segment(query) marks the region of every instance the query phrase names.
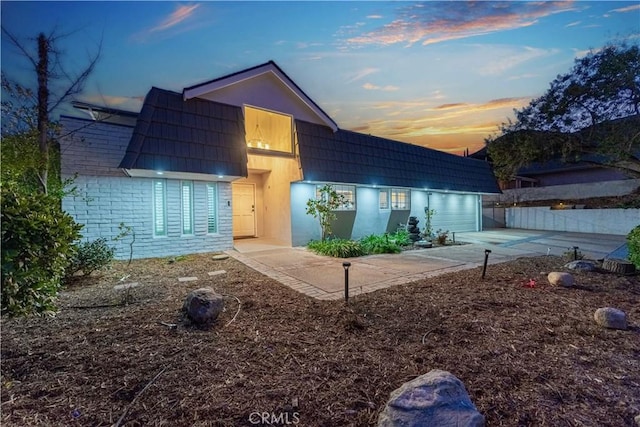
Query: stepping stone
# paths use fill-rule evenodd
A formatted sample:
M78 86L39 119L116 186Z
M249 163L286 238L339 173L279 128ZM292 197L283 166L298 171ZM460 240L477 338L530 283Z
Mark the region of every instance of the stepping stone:
M208 272L209 277L210 276L215 276L224 274L227 272L224 270L216 270L218 271Z
M133 288L138 286L140 284L137 282L134 282L130 283L122 284L114 286L114 290L121 290Z
M218 255L213 255L212 258L214 260L224 260L230 257L226 254L216 254Z
M186 282L195 281L199 279L196 277L181 277L177 279L179 280L177 281L182 282Z

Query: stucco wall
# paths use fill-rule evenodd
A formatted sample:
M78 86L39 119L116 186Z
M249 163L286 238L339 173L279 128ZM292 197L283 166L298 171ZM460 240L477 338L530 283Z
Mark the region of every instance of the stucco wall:
M368 187L356 187L356 207L355 218L345 216L352 224L351 234L343 237L357 239L372 234L381 234L387 231L395 231L398 227L398 223L406 224L410 216L416 216L420 221L418 225L422 231L425 227L425 214L424 209L428 203L431 209L435 209L436 213L432 219L433 232L440 229L456 232L480 230L480 196L473 194L459 194L431 192L427 199L427 191L411 190L411 211L379 210L379 189ZM295 183L291 185L291 208L292 245L297 246L304 246L311 240L321 239L321 232L318 220L306 214L306 201L315 197L315 184Z
M627 235L631 229L640 224L640 209L598 209L552 210L548 207L506 208L506 228L515 228L574 232L593 233L616 235Z

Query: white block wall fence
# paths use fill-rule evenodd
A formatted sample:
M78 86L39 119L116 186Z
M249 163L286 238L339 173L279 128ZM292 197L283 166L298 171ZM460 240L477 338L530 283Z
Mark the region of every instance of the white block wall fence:
M613 235L626 235L635 227L640 225L640 209L575 209L553 210L549 207L517 207L506 209L506 228L513 228L590 233Z

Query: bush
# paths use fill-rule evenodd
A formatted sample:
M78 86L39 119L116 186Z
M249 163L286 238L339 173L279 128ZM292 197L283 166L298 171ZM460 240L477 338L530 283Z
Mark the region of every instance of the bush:
M365 253L370 254L397 253L401 252L401 247L397 244L395 240L391 238L387 233L383 235L371 235L363 238L360 242L363 249Z
M332 240L318 241L313 241L308 244L309 249L319 254L329 256L343 258L362 256L366 254L361 245L360 242L342 239L330 239Z
M91 242L87 241L77 245L75 254L67 273L68 276L80 271L87 276L93 272L109 265L114 257L114 249L108 245L106 238L99 238Z
M445 230L439 229L436 232L436 240L439 245L445 245L448 238L449 230Z
M640 225L637 225L627 236L627 241L629 252L629 260L640 270Z
M60 202L57 198L39 193L25 194L3 186L1 191L2 255L2 271L1 313L12 315L36 313L43 314L52 313L55 309L54 302L59 290L61 283L74 252L73 242L79 238L81 226L60 209Z

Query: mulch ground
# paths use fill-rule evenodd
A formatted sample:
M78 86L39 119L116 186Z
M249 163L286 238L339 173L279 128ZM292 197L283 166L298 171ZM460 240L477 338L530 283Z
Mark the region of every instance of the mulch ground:
M546 282L546 272L562 270L563 260L553 257L528 258L489 267L484 281L479 269L457 272L352 298L349 308L341 301L320 301L301 295L231 259L216 261L209 255L192 255L172 263L159 259L116 263L111 270L67 288L60 297L60 313L54 318L2 319L1 420L2 426L112 426L249 426L260 420L254 413L267 413L272 421L307 426L372 426L392 391L408 380L434 369L448 370L461 379L489 426L634 426L634 417L640 414L640 281L638 276L618 276L601 272L574 273L578 286L572 289L554 288ZM182 319L181 306L188 290L208 285L227 296L225 313L209 328L197 328ZM610 305L626 311L631 327L626 331L601 329L592 319L596 308ZM140 286L123 292L112 289L127 274L123 282L140 282ZM177 277L198 276L198 282L178 283ZM210 277L207 272L226 269L226 274ZM524 286L534 278L535 288Z

